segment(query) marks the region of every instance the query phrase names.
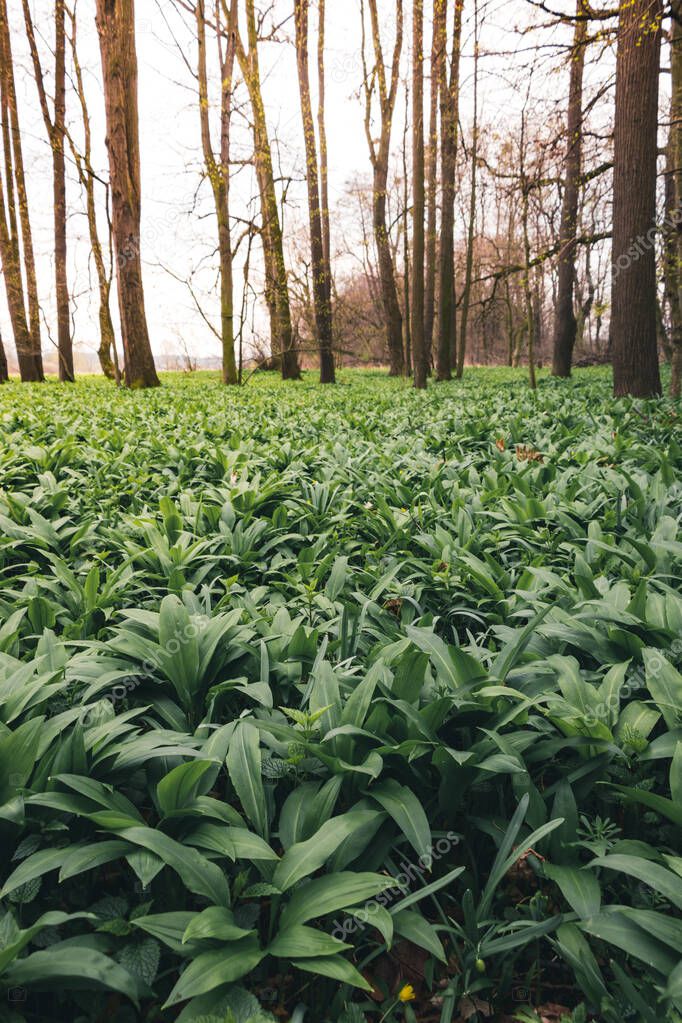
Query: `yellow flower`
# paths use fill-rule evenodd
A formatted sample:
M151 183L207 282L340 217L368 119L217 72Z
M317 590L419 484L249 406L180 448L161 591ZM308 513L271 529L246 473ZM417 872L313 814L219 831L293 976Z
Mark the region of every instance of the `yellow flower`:
M412 985L408 984L403 987L399 992L398 997L399 1001L405 1003L413 1001L416 999L416 995L414 989Z

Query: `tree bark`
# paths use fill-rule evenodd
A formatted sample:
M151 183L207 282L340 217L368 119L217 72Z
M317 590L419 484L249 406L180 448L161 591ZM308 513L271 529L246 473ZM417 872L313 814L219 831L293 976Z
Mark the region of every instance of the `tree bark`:
M452 51L449 80L445 59L441 66L440 102L441 106L441 180L442 196L441 235L439 259L439 325L436 367L436 376L439 381L449 380L456 355L456 309L455 286L454 231L459 105L459 73L461 46L462 18L464 0L455 0Z
M64 0L55 0L55 58L53 115L50 111L45 88L44 76L37 45L28 0L22 0L25 25L43 119L48 140L52 153L53 175L53 209L56 306L57 310L58 363L59 379L64 382L74 382L73 348L71 335L70 306L67 275L67 224L65 158L64 148L65 142L66 80L65 45L66 40Z
M364 68L366 106L365 113L365 127L373 170L373 224L384 312L390 376L400 376L404 373L403 321L398 298L394 262L387 222L387 197L391 136L399 78L403 38L403 0L396 2L396 35L392 58L389 83L386 75L377 0L368 0L374 55L374 67L371 72ZM375 80L378 87L380 119L380 135L377 145L372 137L371 126L372 92ZM363 40L364 36L364 12L363 8Z
M39 316L39 308L31 225L25 180L22 143L18 111L10 33L6 0L0 0L0 105L5 177L4 188L0 179L0 253L21 378L23 382L44 381Z
M439 92L441 77L440 65L445 59L445 51L447 43L446 20L446 0L434 0L430 73L429 110L429 133L427 171L427 203L426 254L425 287L425 320L424 331L428 370L433 364L432 350L435 315L436 283L438 174L439 133L438 124Z
M310 231L312 286L317 338L320 356L320 383L330 384L335 382L335 371L333 351L331 302L331 270L325 259L320 201L319 167L310 92L308 53L308 0L294 0L296 44L299 90L306 159L306 181L307 185Z
M616 101L614 145L613 235L611 337L615 396L651 397L661 393L656 324L656 272L655 239L658 106L659 79L663 8L661 0L621 0L616 77Z
M424 0L413 0L412 108L413 126L413 223L412 296L411 307L412 325L411 329L414 370L414 386L418 389L425 389L427 385L427 367L424 328L425 295L424 290L425 258L425 236L424 227L425 203L424 113L423 109L424 97L423 38Z
M668 150L669 164L666 185L669 198L667 224L667 232L670 238L670 245L668 261L668 276L672 278L669 283L671 303L672 346L670 396L678 399L682 394L682 22L682 4L678 0L673 5L673 14L671 34L671 62L672 80L670 141Z
M91 126L77 44L77 24L75 4L71 14L71 27L70 42L74 74L75 88L79 101L83 126L84 145L82 154L76 147L71 135L67 135L73 157L86 198L86 213L92 254L98 280L100 341L98 349L98 357L104 376L119 383L120 377L116 352L116 341L110 306L110 302L113 268L110 264L109 273L105 264L103 250L98 231L95 196L95 174L92 163ZM111 230L109 230L109 245L111 250Z
M9 380L8 367L7 360L1 335L0 338L0 384L5 383Z
M212 189L217 221L221 292L222 380L227 385L237 385L239 381L235 353L232 249L230 225L230 195L229 186L232 92L236 46L235 39L237 24L237 1L232 0L231 9L225 11L227 20L226 31L227 36L224 52L220 36L221 24L217 19L216 27L221 75L221 144L219 158L215 156L210 129L207 62L205 0L197 0L195 11L197 29L199 106L202 146L207 173ZM215 15L220 18L220 6Z
M137 62L135 40L135 0L97 0L96 18L99 37L103 77L112 203L112 215L120 314L124 355L124 372L126 385L134 389L158 386L159 382L150 343L145 310L142 277L140 223L141 217L139 132L137 98Z
M272 156L261 86L257 28L254 0L246 0L247 51L238 33L236 38L237 56L249 96L253 116L254 160L261 207L261 237L265 270L265 296L270 318L272 355L281 359L281 371L283 379L300 379L301 375L293 332L286 265L284 255L281 222L274 177Z
M327 267L331 267L331 241L328 181L329 177L325 100L326 96L324 55L325 51L326 5L325 0L318 0L318 16L319 20L318 33L317 63L318 69L318 130L320 153L320 191L323 247L323 256Z
M576 21L571 57L564 184L560 229L560 248L554 330L552 376L566 378L571 375L572 361L577 334L577 321L574 309L578 216L582 170L582 150L583 146L582 125L583 82L588 28L586 0L577 0Z
M478 0L474 0L474 53L473 126L471 164L469 218L467 236L465 279L462 295L462 304L460 322L460 334L456 370L457 380L463 377L467 346L467 338L473 276L474 250L476 234L476 215L478 172L478 158L479 138L478 115L479 61L478 22Z

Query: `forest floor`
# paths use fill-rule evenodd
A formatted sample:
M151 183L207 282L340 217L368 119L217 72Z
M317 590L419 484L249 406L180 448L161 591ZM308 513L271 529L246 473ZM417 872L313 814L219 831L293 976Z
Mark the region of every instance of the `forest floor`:
M379 373L345 371L333 389L256 374L243 389L224 389L215 374L168 375L154 392L121 392L102 379L0 388L0 981L8 996L2 1022L178 1020L217 1023L407 1023L677 1020L682 1009L682 845L682 454L679 403L614 401L608 370L583 370L567 383L542 374L533 393L522 370L482 369L423 393Z

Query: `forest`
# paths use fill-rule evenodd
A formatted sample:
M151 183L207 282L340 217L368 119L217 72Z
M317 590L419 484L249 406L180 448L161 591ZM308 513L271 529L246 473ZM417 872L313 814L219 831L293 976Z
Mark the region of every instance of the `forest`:
M682 4L674 0L38 0L0 1L0 1023L682 1023Z

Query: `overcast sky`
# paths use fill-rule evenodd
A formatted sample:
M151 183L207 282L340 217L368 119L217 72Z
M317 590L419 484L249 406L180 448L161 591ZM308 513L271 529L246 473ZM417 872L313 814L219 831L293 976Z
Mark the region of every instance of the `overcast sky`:
M219 344L198 313L183 281L194 271L197 290L208 317L216 317L217 302L215 245L210 190L201 183L201 154L195 82L184 60L194 67L196 47L190 28L171 0L137 0L137 36L143 191L142 257L144 262L148 320L156 353L180 349L182 337L195 354L219 356ZM327 0L327 97L330 170L330 207L337 208L349 179L369 175L363 104L358 92L362 78L360 43L360 0ZM25 43L20 0L9 0L23 135L38 264L39 288L47 322L53 330L51 163ZM292 21L288 21L292 0L275 0L275 13L283 42L262 46L264 89L271 136L276 139L276 159L285 177L295 178L289 193L288 225L305 221L301 128ZM484 121L505 130L512 127L526 93L520 88L530 40L515 31L535 16L525 0L479 0L484 17L482 51L499 55L483 59L481 97ZM82 196L70 166L69 279L75 303L75 338L78 349L95 351L97 302ZM102 93L93 0L78 0L79 50L86 77L95 146L95 165L106 175ZM565 93L567 76L560 49L571 36L565 28L542 33L544 49L534 105ZM465 125L471 116L472 0L466 4L462 77L462 119ZM249 168L234 174L233 214L242 219L256 213L254 184ZM32 0L37 25L49 36L41 41L45 68L50 69L49 38L52 0ZM235 158L248 158L250 141L244 118L237 116ZM380 0L388 49L392 44L395 0ZM410 1L406 0L404 58L408 60L410 41ZM3 293L0 297L0 322L5 339L10 335ZM393 135L396 151L402 135L402 99ZM69 122L79 136L76 102L70 95ZM253 318L256 328L265 327L261 302ZM258 290L262 283L257 270L252 281ZM316 16L312 14L311 33L316 29ZM235 238L241 233L241 225L235 224ZM243 86L237 97L245 100Z

